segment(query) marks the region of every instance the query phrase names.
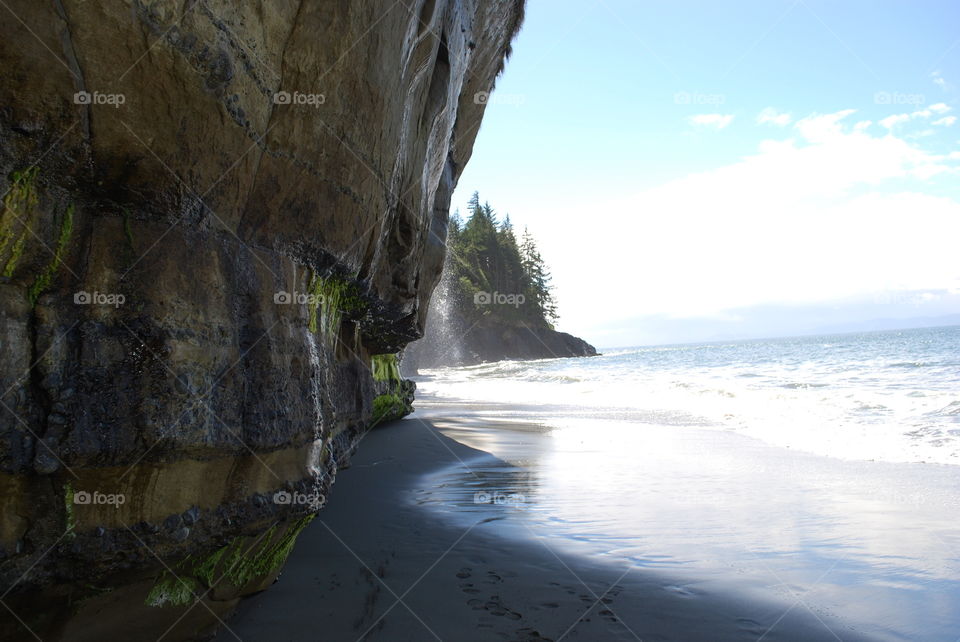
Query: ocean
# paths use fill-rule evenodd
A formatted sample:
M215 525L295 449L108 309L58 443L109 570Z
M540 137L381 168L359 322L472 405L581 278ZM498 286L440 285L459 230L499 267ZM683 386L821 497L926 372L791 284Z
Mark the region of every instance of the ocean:
M768 616L744 625L744 640L781 639L776 616L793 608L806 609L824 623L823 639L843 639L847 630L878 640L957 640L960 636L960 374L960 327L605 350L599 357L488 364L423 372L418 378L417 413L447 435L487 453L472 460L451 459L447 468L424 475L411 501L466 528L489 521L505 538L518 537L609 562L625 572L656 578L662 589L692 599L738 594Z
M423 392L435 396L515 405L513 416L524 417L524 406L535 405L534 415L541 418L545 412L559 422L585 417L661 425L682 425L738 432L776 445L843 459L960 464L960 328L950 327L605 350L603 355L595 358L505 362L427 372L419 384Z

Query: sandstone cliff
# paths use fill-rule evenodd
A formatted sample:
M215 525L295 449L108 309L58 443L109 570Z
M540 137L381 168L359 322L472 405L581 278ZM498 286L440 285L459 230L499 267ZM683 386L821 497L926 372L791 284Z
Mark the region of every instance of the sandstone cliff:
M450 194L470 154L489 92L522 19L522 0L182 1L8 0L0 43L0 164L5 205L0 223L0 587L0 637L8 639L156 639L187 639L206 631L245 594L270 584L300 529L324 500L337 471L370 423L403 413L410 389L397 381L389 357L422 333L431 291L441 274ZM370 371L373 356L381 362L377 383Z

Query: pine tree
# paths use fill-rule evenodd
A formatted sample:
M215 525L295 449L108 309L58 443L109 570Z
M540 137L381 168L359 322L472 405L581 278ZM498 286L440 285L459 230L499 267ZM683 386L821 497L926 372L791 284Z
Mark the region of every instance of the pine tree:
M518 243L509 214L499 223L496 213L488 202L482 204L476 191L469 201L469 216L465 222L456 212L451 218L448 233L449 260L444 268L453 271L454 300L464 316L473 321L488 317L507 323L548 325L557 318L556 305L551 293L550 275L528 230L524 232L522 243ZM482 292L504 295L523 295L525 303L519 306L505 305L474 305L474 296Z
M522 265L529 283L529 297L536 307L542 319L553 324L558 319L557 308L551 292L551 282L552 278L538 250L535 242L529 231L525 228L521 247Z

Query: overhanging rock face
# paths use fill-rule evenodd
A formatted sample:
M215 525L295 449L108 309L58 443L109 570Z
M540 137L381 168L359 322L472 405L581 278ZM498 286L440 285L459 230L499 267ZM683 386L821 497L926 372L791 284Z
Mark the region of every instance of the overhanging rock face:
M79 639L94 628L89 612L101 613L99 635L119 630L103 613L121 607L147 631L167 628L197 593L211 606L179 621L172 638L195 636L244 594L267 583L298 530L327 494L335 473L372 419L375 385L369 369L371 355L393 354L422 333L429 298L441 272L450 194L470 154L489 92L522 18L522 0L280 1L174 1L9 0L0 40L0 155L4 208L0 224L0 488L0 586L21 622L2 614L0 636L31 638L25 626L47 639Z

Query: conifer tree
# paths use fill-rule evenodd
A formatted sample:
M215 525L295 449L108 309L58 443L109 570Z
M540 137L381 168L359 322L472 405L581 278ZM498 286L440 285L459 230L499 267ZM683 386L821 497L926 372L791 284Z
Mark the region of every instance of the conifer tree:
M508 214L498 223L496 213L488 202L482 204L476 191L470 199L468 217L465 222L456 212L450 220L447 243L449 256L445 269L453 270L454 300L464 316L474 322L485 316L502 322L538 325L549 325L557 319L556 305L551 293L550 274L539 253L532 235L526 230L519 244ZM523 296L525 303L521 305L474 305L474 296L482 292L493 294Z
M556 305L551 292L551 282L552 278L538 250L535 242L529 231L525 228L521 249L523 267L530 284L530 295L542 318L551 323L555 322L558 318Z

